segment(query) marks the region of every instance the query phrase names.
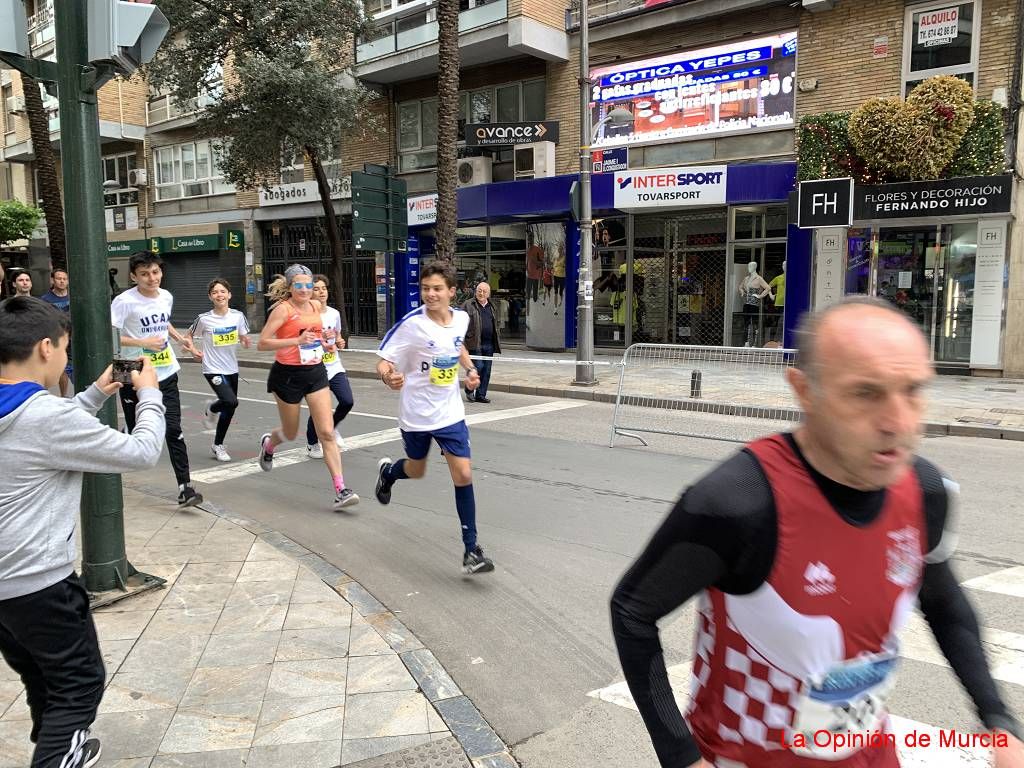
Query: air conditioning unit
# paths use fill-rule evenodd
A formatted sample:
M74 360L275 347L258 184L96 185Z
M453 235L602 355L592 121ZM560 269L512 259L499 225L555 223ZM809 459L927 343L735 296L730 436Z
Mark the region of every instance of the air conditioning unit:
M23 96L11 96L6 99L6 111L11 114L15 115L24 114L26 110L25 104L25 100Z
M544 141L519 146L514 148L514 168L515 180L551 177L555 175L555 146L553 142Z
M457 171L457 180L459 188L491 183L492 179L492 165L493 161L491 157L471 157L458 160Z
M147 169L141 168L128 170L128 187L145 187L148 183L148 176Z

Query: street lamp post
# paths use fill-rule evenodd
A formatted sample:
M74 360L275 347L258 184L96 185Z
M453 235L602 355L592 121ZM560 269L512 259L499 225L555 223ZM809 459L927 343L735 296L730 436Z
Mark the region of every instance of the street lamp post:
M591 190L592 157L591 152L592 131L590 109L589 49L589 0L580 0L580 166L579 173L580 195L580 250L578 283L576 358L576 373L573 384L587 386L597 384L593 362L594 352L593 281L593 232Z

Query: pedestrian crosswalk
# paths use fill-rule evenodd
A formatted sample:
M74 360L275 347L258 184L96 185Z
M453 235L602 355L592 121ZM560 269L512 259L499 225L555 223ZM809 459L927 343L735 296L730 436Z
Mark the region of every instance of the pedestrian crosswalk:
M991 750L979 747L963 747L939 746L940 728L894 715L889 719L900 750L900 760L903 768L979 768L992 765ZM1024 634L986 627L981 627L982 640L994 678L1004 684L1024 686ZM906 659L948 667L948 663L938 647L927 624L921 616L914 614L901 636L901 656ZM1024 598L1024 567L1019 566L996 571L964 582L963 586L971 590ZM587 696L636 711L636 706L624 680L590 692ZM682 711L689 700L691 662L668 666L670 684ZM931 734L931 747L907 747L905 736L914 732Z

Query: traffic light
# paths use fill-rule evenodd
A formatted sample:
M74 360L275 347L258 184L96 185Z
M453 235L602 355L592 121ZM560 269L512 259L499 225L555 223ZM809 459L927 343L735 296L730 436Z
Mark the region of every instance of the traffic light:
M111 63L119 74L127 76L154 57L170 27L168 20L156 5L122 0L90 0L88 7L88 58L91 63Z
M0 52L27 57L30 53L28 40L27 25L27 20L24 0L0 0Z

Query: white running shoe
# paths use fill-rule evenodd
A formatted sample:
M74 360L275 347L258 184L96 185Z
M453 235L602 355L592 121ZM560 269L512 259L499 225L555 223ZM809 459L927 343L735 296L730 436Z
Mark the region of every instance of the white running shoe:
M311 445L307 445L306 450L308 457L312 459L322 459L324 455L322 445L319 443Z
M231 461L231 457L228 453L223 445L215 444L211 446L211 455L217 460L221 462L227 462Z
M210 407L216 403L216 400L211 399L206 401L203 419L204 428L207 430L211 430L216 428L219 418L219 414L210 411Z
M337 444L340 452L345 450L345 444L343 438L336 428L334 431L335 440Z

